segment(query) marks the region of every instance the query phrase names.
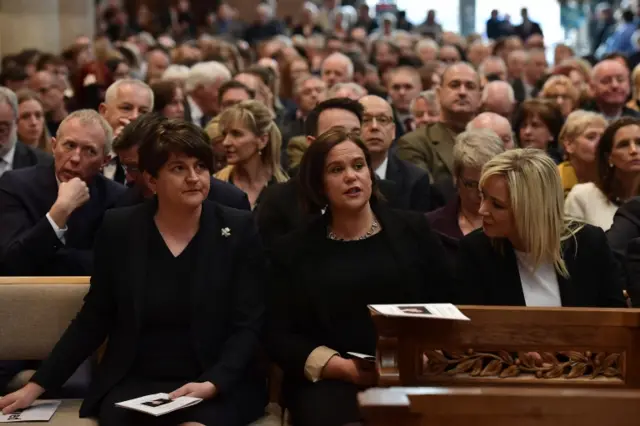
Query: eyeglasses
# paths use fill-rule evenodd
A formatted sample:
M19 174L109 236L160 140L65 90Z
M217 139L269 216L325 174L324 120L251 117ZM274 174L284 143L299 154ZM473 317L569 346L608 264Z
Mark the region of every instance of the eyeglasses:
M378 124L382 126L385 126L390 124L393 122L393 118L388 116L382 115L376 116L364 115L362 120L363 124L364 125L368 125L366 126L373 124L374 120Z

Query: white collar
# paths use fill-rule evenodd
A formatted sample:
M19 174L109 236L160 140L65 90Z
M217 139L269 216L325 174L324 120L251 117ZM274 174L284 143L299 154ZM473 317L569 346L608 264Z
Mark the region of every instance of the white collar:
M2 157L3 161L7 164L12 168L13 168L14 157L15 157L16 146L18 142L16 141L11 149Z
M192 122L196 123L196 124L200 125L200 120L204 114L200 108L190 95L187 96L187 101L189 105L191 116Z
M376 175L381 179L386 179L387 173L388 160L388 156L386 156L384 160L380 165L375 171Z

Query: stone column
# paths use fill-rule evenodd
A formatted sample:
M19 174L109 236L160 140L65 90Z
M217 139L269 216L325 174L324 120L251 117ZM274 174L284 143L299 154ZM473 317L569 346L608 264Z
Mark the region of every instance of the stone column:
M72 44L78 36L83 36L94 37L96 30L96 11L95 0L58 0L59 6L59 38L60 48L64 49Z
M36 48L45 52L59 53L60 47L58 4L58 0L0 0L0 55L13 54L27 48Z

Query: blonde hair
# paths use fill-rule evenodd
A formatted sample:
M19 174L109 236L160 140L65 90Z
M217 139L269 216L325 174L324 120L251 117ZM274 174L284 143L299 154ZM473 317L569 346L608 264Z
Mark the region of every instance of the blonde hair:
M569 78L563 75L554 75L549 78L545 83L541 91L541 97L546 98L549 92L557 87L563 87L571 98L573 102L574 107L578 106L580 98L580 93L576 87L574 86Z
M637 100L639 97L640 99L640 92L639 94L640 88L640 65L637 65L633 70L631 78L632 85L633 91L632 89L633 98Z
M277 183L286 182L289 178L280 165L280 156L282 141L282 137L281 133L273 119L274 115L263 103L253 100L247 100L239 103L223 111L219 120L220 128L224 134L228 128L237 123L239 123L257 136L268 135L268 142L261 156L262 163L271 168L274 177Z
M558 273L564 277L570 276L562 255L562 242L577 232L576 223L565 219L564 212L564 194L557 166L551 158L541 150L531 148L507 150L485 164L480 181L481 188L491 176L501 176L505 178L509 189L511 210L515 220L516 230L536 268L544 262L551 262ZM494 243L501 244L497 239Z
M574 140L585 132L590 126L599 126L604 129L608 126L608 122L601 114L589 111L578 110L571 113L567 118L564 125L561 130L558 139L561 144L566 147L567 142Z

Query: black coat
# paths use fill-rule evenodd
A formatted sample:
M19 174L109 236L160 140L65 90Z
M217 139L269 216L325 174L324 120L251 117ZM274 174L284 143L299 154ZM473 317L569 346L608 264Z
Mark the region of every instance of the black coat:
M207 198L209 201L216 202L222 205L242 210L250 210L249 202L246 193L231 184L212 177L210 178L210 190ZM140 189L134 186L128 189L118 200L115 207L126 207L136 205L146 201Z
M211 381L216 387L220 398L237 385L253 376L250 367L258 350L264 312L263 278L266 271L262 248L251 213L204 201L196 250L198 256L194 267L192 289L192 337L195 351L203 373L198 382ZM80 411L82 417L94 415L102 398L125 376L135 360L138 338L141 328L141 308L147 269L153 266L147 263L148 234L157 206L155 199L143 204L127 208L115 209L107 212L96 240L96 264L89 291L85 298L83 307L32 380L47 389L59 387L85 359L93 353L108 338L106 351L98 367ZM222 232L227 227L230 234L225 237Z
M388 188L384 188L387 201L391 207L399 209L426 212L433 210L443 204L443 197L436 189L432 188L428 174L423 170L416 166L406 161L398 159L394 154L389 154L388 159L386 176L385 180L389 181Z
M17 140L15 147L14 160L13 158L12 170L14 170L34 166L40 164L45 165L49 165L53 163L53 157L49 154L41 150L32 148Z
M623 281L620 268L609 248L603 231L599 228L586 224L571 238L567 239L562 246L563 257L569 274L568 279L557 273L562 306L569 307L626 307L623 295ZM516 256L513 248L507 241L503 241L502 249L496 247L480 228L464 237L461 241L458 253L458 263L456 269L458 273L456 304L487 305L526 306L521 284Z
M542 29L538 23L531 21L531 24L528 30L526 32L523 24L514 27L514 34L520 37L525 42L531 35L538 34L543 35Z
M57 198L58 190L53 164L30 167L5 173L0 179L0 259L3 275L21 276L55 276L92 275L92 266L94 237L101 224L104 212L115 205L116 201L125 190L123 186L113 182L98 173L89 186L90 200L71 214L67 224L68 230L65 235L65 245L59 240L46 216Z
M634 197L622 205L616 212L612 226L607 232L607 238L612 251L617 260L623 265L623 270L626 276L626 287L630 297L634 306L640 306L640 197Z

